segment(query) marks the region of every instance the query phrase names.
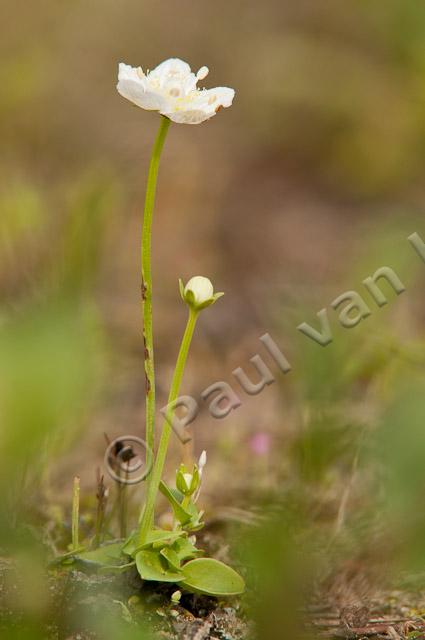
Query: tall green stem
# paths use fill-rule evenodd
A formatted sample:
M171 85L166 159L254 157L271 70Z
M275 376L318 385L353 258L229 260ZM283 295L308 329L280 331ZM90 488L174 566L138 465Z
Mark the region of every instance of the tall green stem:
M140 543L143 544L149 531L152 527L155 503L167 453L171 431L171 427L174 411L170 407L163 425L161 437L157 454L148 488L146 502L142 516L139 534ZM171 406L178 397L188 354L199 311L190 308L188 320L180 348L172 380L167 406Z
M145 365L146 393L146 442L150 450L154 451L155 392L154 358L153 343L152 312L152 284L151 251L152 222L158 171L160 158L166 135L171 121L167 117L161 116L160 125L152 151L148 176L144 210L141 245L141 287L143 322L144 353ZM146 464L149 464L149 450L147 450ZM150 485L149 477L146 485Z

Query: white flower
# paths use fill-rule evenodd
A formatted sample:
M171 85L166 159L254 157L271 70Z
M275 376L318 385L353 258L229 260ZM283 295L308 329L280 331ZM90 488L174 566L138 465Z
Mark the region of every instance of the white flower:
M159 111L163 115L175 122L189 124L198 124L214 116L221 107L227 107L231 106L235 93L233 89L225 87L217 87L213 89L198 89L196 85L199 80L203 80L208 75L208 67L202 66L195 76L187 63L177 58L171 58L161 63L152 71L145 74L140 67L136 68L123 63L119 63L117 91L124 97L143 109Z
M225 294L221 292L214 294L214 289L212 283L208 278L201 276L196 276L191 278L185 287L180 279L179 283L181 295L184 301L195 310L200 310L214 303L220 297Z

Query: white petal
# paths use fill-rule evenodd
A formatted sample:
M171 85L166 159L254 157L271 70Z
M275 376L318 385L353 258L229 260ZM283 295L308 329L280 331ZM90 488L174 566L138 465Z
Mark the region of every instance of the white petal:
M182 110L178 111L161 111L161 114L167 117L174 122L178 123L189 124L199 124L206 120L215 115L215 112L209 113L205 111L201 110Z
M206 450L203 450L199 458L198 465L200 471L203 467L205 467L207 460L207 455Z
M193 477L192 474L188 473L182 474L185 481L187 487L190 488L190 487L192 480Z
M159 64L156 68L151 71L149 75L157 78L170 75L174 75L178 76L183 77L191 73L191 69L189 64L177 58L171 58Z
M211 281L207 278L203 276L195 276L190 279L186 285L185 290L186 294L189 290L193 293L196 303L201 304L213 297L214 293L213 285Z
M121 95L143 109L150 110L167 110L170 106L166 98L157 93L146 91L141 81L126 79L118 82L117 89L120 94Z
M118 82L127 79L132 79L138 81L142 81L137 71L137 68L131 66L124 63L119 63L118 72Z
M227 87L218 87L206 90L202 92L210 105L214 105L226 108L231 106L235 95L235 90ZM215 98L214 102L211 98Z
M233 89L225 87L216 87L218 88L193 92L189 95L190 101L188 101L186 109L181 107L177 110L173 110L168 112L160 111L176 123L193 124L199 124L209 119L215 115L220 108L230 107L236 93Z

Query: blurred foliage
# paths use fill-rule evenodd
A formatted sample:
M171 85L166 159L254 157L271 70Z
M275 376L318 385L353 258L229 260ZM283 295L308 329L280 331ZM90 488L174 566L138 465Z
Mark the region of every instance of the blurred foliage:
M47 244L49 228L52 223L45 203L36 188L17 184L5 186L0 195L1 226L5 292L1 309L0 346L0 413L2 417L0 439L1 465L0 484L4 493L2 521L10 521L8 513L17 511L15 505L22 500L27 492L34 498L51 457L70 446L87 420L101 376L104 345L102 323L92 296L87 295L92 288L99 265L101 243L113 197L110 187L94 176L84 178L74 188L65 225L55 231L56 240L53 245ZM1 533L7 541L8 528Z
M425 520L422 506L425 484L424 456L425 452L425 413L423 375L421 380L414 381L399 380L394 400L390 409L385 416L375 439L375 452L381 462L385 489L383 496L385 509L389 524L390 536L397 550L397 563L403 569L413 573L423 572L425 568Z

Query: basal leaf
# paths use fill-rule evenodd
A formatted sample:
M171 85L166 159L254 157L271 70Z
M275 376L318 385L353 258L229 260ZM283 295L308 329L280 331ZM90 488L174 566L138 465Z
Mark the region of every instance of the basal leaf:
M180 582L184 577L182 573L169 569L166 560L161 556L159 551L149 550L142 550L137 553L135 558L138 571L141 577L145 580L164 582Z
M137 533L137 531L131 534L124 543L122 547L122 552L130 556L133 556L138 546Z
M85 547L82 546L77 549L74 549L70 551L60 555L52 559L48 564L49 567L53 567L62 564L68 565L74 563L75 559L80 553L85 551Z
M181 582L181 586L196 593L200 593L213 596L231 596L241 594L245 589L244 581L240 575L230 567L219 561L209 558L200 558L190 561L182 567L182 571L185 579Z
M110 567L116 567L127 563L128 562L122 552L122 548L123 544L121 540L113 543L104 545L94 550L82 552L75 556L75 561L93 568Z

